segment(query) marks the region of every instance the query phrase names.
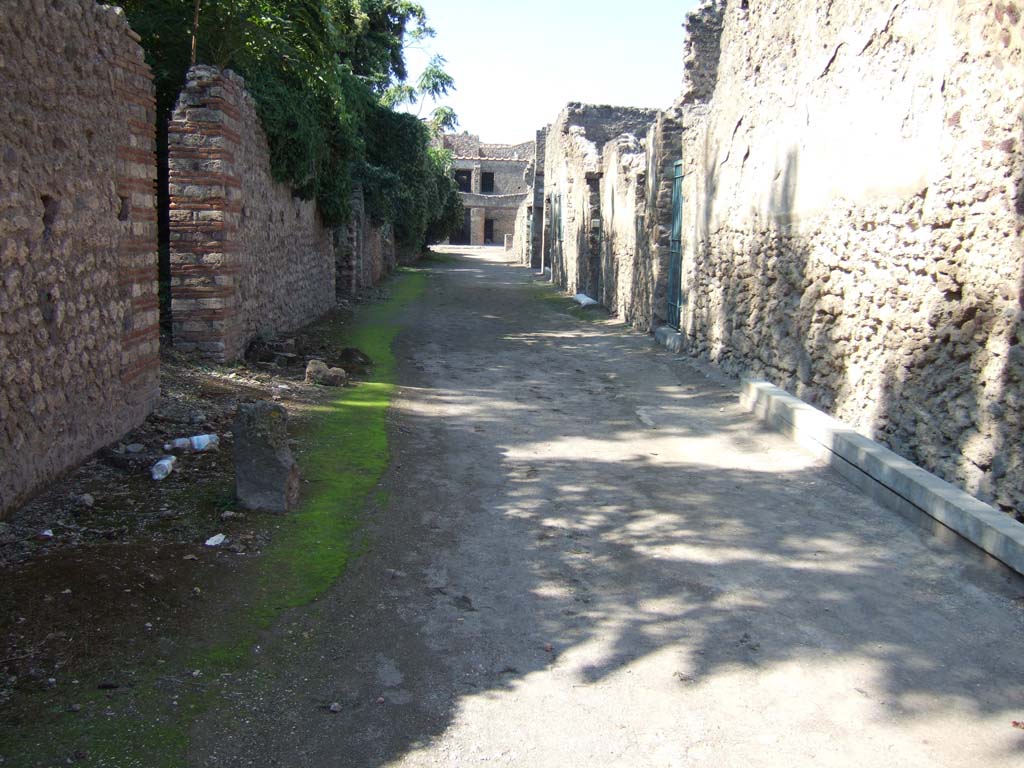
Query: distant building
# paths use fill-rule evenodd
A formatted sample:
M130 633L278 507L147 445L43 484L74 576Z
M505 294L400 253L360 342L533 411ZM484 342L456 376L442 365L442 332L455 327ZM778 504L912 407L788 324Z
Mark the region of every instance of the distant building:
M511 145L481 143L479 137L465 133L444 135L443 140L444 147L452 152L454 172L466 211L462 228L452 236L450 243L469 245L502 245L506 235L514 234L517 211L523 200L531 193L536 149L534 141Z

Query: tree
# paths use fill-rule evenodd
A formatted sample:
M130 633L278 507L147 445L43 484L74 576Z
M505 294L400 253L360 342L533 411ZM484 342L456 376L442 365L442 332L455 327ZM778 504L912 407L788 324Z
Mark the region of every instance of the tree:
M276 179L290 183L298 196L315 199L327 224L338 224L346 219L352 183L358 180L381 208L374 215L397 217L396 199L407 198L418 202L436 196L436 182L422 168L430 143L429 128L417 134L405 127L401 131L401 151L409 156L377 165L366 149L375 129L381 127L381 96L406 81L405 43L433 35L421 5L410 0L205 0L201 7L196 38L196 61L239 71L254 98L269 143L272 168ZM166 153L166 126L191 61L195 0L125 0L123 5L133 27L140 35L156 81L160 148ZM425 93L442 94L455 86L443 70L418 79ZM435 110L439 126L450 124L455 115ZM420 212L416 227L425 232L427 215Z

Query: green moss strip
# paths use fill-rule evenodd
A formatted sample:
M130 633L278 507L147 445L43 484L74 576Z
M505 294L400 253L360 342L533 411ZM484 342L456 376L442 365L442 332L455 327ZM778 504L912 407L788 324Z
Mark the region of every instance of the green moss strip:
M171 768L185 764L191 724L199 715L222 704L214 686L207 690L198 685L181 691L176 705L171 706L167 692L161 692L158 679L170 669L201 670L203 681L213 681L222 673L244 670L260 632L271 627L284 610L306 605L324 593L338 579L359 547L358 536L361 514L368 502L383 498L377 486L390 461L386 417L394 392L396 365L392 345L401 328L397 315L423 292L427 275L408 269L390 282L391 300L363 308L352 328L332 327L330 340L336 347L355 346L374 359L371 380L338 391L338 397L322 405L302 435L308 450L298 457L306 484L300 510L283 518L273 541L255 565L256 573L232 608L208 632L206 640L162 667L155 665L139 673L129 702L116 702L122 716L103 716L107 698L86 681L82 688L91 692L77 699L95 714L69 717L57 696L44 706L43 716L11 733L0 725L0 736L9 737L17 752L6 756L18 766L49 765L77 752L86 753L95 764Z

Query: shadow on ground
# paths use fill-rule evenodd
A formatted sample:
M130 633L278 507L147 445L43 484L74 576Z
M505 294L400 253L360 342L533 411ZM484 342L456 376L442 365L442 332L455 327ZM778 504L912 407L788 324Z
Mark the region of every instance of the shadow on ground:
M392 418L393 462L385 483L388 501L373 515L368 552L327 598L284 621L272 667L262 666L252 706L210 717L197 728L192 755L196 765L417 765L485 759L515 764L585 764L600 756L649 765L668 743L674 760L708 739L709 725L754 717L756 728L729 728L723 751L757 760L769 731L791 763L830 752L839 764L889 757L954 765L1017 760L1024 751L1024 734L1010 725L1024 698L1021 581L943 549L753 422L735 406L734 393L697 369L611 324L581 324L568 315L568 301L527 288L530 273L474 256L434 263L426 298L410 311L398 348L403 388ZM634 731L629 739L617 738L615 721ZM272 722L273 739L259 735Z

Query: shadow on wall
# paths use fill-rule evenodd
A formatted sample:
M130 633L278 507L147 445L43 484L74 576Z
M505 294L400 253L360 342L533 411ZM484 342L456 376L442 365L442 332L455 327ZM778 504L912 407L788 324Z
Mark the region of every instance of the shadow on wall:
M1016 311L1001 309L994 289L971 277L968 251L938 239L921 275L914 274L913 250L896 251L880 286L870 270L886 271L886 263L871 252L901 235L901 220L922 222L925 193L907 198L898 209L881 208L858 219L855 211L834 211L811 233L802 233L794 208L800 155L792 149L776 173L766 222L732 228L714 219L720 160L717 154L707 156L702 217L706 229L699 237L688 332L688 351L711 360L731 374L761 376L832 414L855 419L891 449L1010 513L1024 508L1024 451L1018 439L1022 411L1024 275L1017 293ZM899 327L901 313L911 316L915 300L932 302L929 316L913 333ZM914 285L905 289L889 284L894 270L904 270ZM1018 172L1010 206L1020 206L1024 172ZM882 335L891 334L894 340L890 349Z
M1024 522L1024 447L1019 442L1024 396L1024 267L1016 283L1016 304L1001 310L994 294L982 284L972 280L968 265L969 253L961 250L930 275L945 292L946 301L936 304L928 318L928 344L886 368L877 430L892 449L943 476L963 484L967 491ZM1016 210L1018 232L1024 225L1024 156L1016 156L1016 198L1010 202Z
M810 255L808 243L801 236L794 208L799 161L798 151L790 149L782 166L774 173L775 182L769 196L768 219L759 231L733 231L723 225L712 232L718 184L719 157L706 164L701 217L703 231L698 233L694 286L691 297L693 328L689 329L689 347L697 354L710 359L731 374L765 376L778 385L828 410L834 403L845 371L821 362L835 358L832 333L838 309L822 297L820 287L809 283L807 272Z

